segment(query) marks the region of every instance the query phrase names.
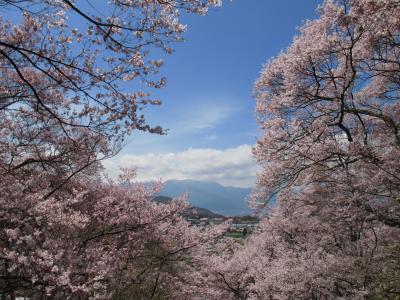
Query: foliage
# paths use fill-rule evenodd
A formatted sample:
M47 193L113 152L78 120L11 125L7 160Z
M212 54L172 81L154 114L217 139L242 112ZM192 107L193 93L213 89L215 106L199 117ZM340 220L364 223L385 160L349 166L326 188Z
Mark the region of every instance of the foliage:
M268 211L268 200L277 196L277 207L264 218L259 232L249 237L243 246L229 242L222 243L214 256L205 263L208 274L204 274L205 281L213 291L209 299L397 299L400 295L400 275L399 271L400 243L400 137L399 133L400 121L400 7L397 0L354 0L332 1L328 0L319 8L320 18L305 23L291 45L277 57L268 61L255 85L258 119L263 133L254 149L254 154L264 169L258 176L258 184L250 203L261 213Z
M163 62L150 55L162 51L170 54L169 42L179 41L186 27L178 22L181 12L204 14L209 6L218 5L217 0L163 1L154 0L72 1L0 0L0 9L4 12L0 19L0 238L0 293L8 299L20 296L49 297L53 299L78 298L112 298L126 290L146 299L168 295L169 290L175 287L169 282L183 270L182 264L193 247L215 234L191 228L179 215L188 206L182 198L167 204L158 204L151 201L157 188L150 190L139 184L130 185L125 182L133 179L129 171L123 177L121 182L107 182L102 179L99 161L115 154L120 148L125 136L134 129L163 134L163 128L149 126L139 111L147 104L159 104L158 99L151 99L147 88L162 88L165 84L165 79L156 75Z

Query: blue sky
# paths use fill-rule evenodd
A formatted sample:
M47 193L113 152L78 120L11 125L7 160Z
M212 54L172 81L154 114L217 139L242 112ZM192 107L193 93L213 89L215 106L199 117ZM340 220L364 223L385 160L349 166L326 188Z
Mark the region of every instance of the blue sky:
M259 135L254 115L254 100L252 96L252 86L265 62L288 46L296 33L296 28L302 25L306 19L317 18L316 7L323 1L309 0L236 0L224 2L222 8L212 9L205 17L186 16L182 19L188 26L185 41L174 45L175 52L165 58L165 65L161 71L168 81L167 87L152 94L162 99L162 105L145 110L148 122L153 125L157 124L169 129L168 135L164 136L136 133L129 137L128 143L117 157L104 164L114 174L118 165L137 167L139 178L143 180L158 179L188 179L211 180L227 185L244 186L252 186L257 169L249 151Z

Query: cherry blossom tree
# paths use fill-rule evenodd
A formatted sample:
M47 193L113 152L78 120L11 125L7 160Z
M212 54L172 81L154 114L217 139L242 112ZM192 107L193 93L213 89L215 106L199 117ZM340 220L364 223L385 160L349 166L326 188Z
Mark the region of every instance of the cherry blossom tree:
M211 240L221 234L221 228L211 228L205 231L189 225L181 215L188 206L185 197L178 198L168 204L159 204L153 201L154 193L159 191L161 184L155 184L151 189L142 184L130 183L131 178L128 172L123 177L123 181L106 183L81 172L56 193L44 200L47 192L44 188L35 192L26 190L23 186L17 186L11 177L9 181L2 181L2 190L15 197L2 197L2 257L0 288L4 296L51 297L51 299L84 298L102 299L107 298L124 299L132 297L139 299L166 298L177 291L174 286L189 268L185 263L194 253L196 247ZM42 176L31 180L42 181L46 178Z
M400 295L399 253L400 249L400 142L399 128L400 124L400 7L398 1L388 0L327 0L319 9L319 18L305 23L289 47L265 65L255 85L258 119L262 132L253 153L264 169L258 176L257 186L250 203L261 213L266 214L258 232L244 241L243 245L229 241L222 241L211 258L204 261L204 280L213 299L397 299ZM273 198L277 199L276 207L271 210L268 203Z
M265 167L258 180L261 193L271 196L285 189L292 189L313 183L322 185L336 182L338 193L359 194L360 203L378 219L390 226L399 227L399 166L398 161L400 142L398 129L400 120L399 105L399 7L397 1L327 1L320 9L320 18L314 21L308 21L302 28L290 47L276 58L267 63L255 85L255 92L260 125L264 132L254 151L257 158ZM257 205L265 203L262 199Z
M146 104L160 104L159 100L150 98L149 88L162 88L165 84L165 78L158 76L158 70L163 64L162 60L151 54L159 50L171 53L170 42L179 41L186 27L178 22L181 12L204 14L210 5L220 5L218 0L164 1L153 0L129 1L67 1L5 0L0 2L0 8L3 12L0 22L0 58L2 83L0 89L0 109L3 133L2 145L10 148L1 153L8 153L6 161L8 169L19 168L40 162L46 166L58 162L69 153L87 152L81 158L87 166L94 161L111 156L119 150L126 134L136 129L160 134L164 132L160 126L148 126L141 111ZM69 169L66 179L80 171L83 166L81 162L75 167L67 163ZM67 149L59 149L59 143L66 145Z
M370 215L345 196L333 203L330 197L322 197L312 191L304 192L303 198L288 197L285 201L281 201L271 214L263 220L258 231L249 237L242 243L230 240L221 240L210 257L203 260L202 281L199 290L205 287L209 294L208 299L396 299L399 294L400 274L398 269L399 259L399 242L400 230L370 219Z
M100 161L117 153L123 143L125 136L135 130L161 134L165 131L161 127L148 125L141 111L145 105L159 104L159 100L151 98L149 90L165 86L165 79L157 74L163 63L154 53L171 53L170 42L179 41L186 27L179 22L180 13L205 14L209 6L220 5L217 0L163 1L154 0L116 1L71 1L1 0L0 37L0 223L0 294L2 298L13 299L18 296L59 299L74 298L95 299L135 297L145 299L166 297L177 292L169 281L184 274L185 264L192 248L219 234L213 231L201 231L191 227L182 219L181 213L188 206L183 199L177 199L169 204L156 204L152 200L156 187L150 190L139 184L127 184L126 179L133 180L124 174L122 182L107 182L102 178Z

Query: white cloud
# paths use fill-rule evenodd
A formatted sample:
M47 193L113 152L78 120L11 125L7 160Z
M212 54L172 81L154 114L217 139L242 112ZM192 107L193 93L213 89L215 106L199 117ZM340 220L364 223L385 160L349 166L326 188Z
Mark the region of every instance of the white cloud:
M212 134L208 136L207 135L206 139L211 141L216 140L217 140L218 136L216 134Z
M192 117L188 120L191 128L200 130L202 129L213 128L233 114L235 111L231 106L225 105L219 105L211 104L212 110L208 105L198 109L194 112Z
M241 145L235 148L229 148L224 150L210 149L189 149L185 151L172 153L151 153L139 155L127 154L103 162L106 169L111 176L115 176L120 166L125 167L133 167L137 169L138 176L138 180L143 181L148 181L160 179L164 181L172 179L182 180L187 179L210 181L214 181L224 185L231 186L248 187L252 186L255 180L255 176L259 169L251 155L251 146L247 145Z
M215 128L222 123L240 111L240 105L234 105L224 100L220 100L216 99L213 101L201 101L201 104L193 106L187 109L184 114L176 116L177 118L173 121L173 125L168 128L171 128L171 133L178 134L186 133L190 132L198 132L209 129Z

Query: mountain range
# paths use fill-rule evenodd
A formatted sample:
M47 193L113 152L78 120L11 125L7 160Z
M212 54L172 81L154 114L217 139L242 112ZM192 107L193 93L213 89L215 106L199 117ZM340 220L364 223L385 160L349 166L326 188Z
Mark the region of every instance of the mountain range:
M196 207L192 206L185 210L183 214L184 216L193 218L197 219L204 218L215 218L226 219L226 216L219 214L217 214L207 209L198 207ZM161 203L168 203L174 200L170 197L164 196L157 196L152 199L156 202Z
M187 193L190 204L198 208L203 208L222 215L229 216L238 216L251 214L251 210L247 205L246 201L252 189L248 188L244 188L223 186L214 182L210 182L191 180L169 180L164 183L164 189L156 196L177 197L183 193Z

